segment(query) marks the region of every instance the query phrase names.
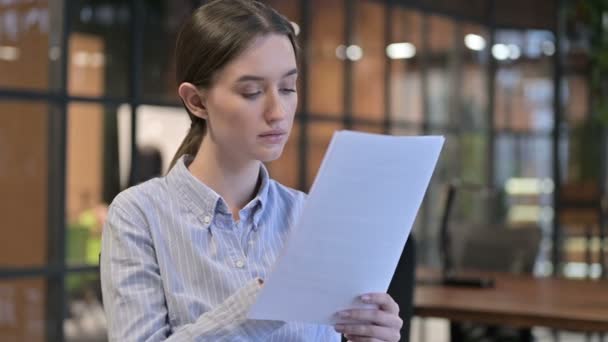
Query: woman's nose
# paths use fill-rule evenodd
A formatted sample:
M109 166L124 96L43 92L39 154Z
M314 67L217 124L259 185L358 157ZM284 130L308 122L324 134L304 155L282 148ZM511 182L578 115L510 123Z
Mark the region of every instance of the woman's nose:
M271 121L279 121L285 118L286 114L286 109L285 111L284 105L279 98L278 94L272 94L269 98L267 102L267 107L265 113L266 120Z

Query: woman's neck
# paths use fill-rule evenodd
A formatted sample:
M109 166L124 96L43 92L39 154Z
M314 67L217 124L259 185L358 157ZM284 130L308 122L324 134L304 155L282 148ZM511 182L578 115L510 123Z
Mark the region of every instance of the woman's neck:
M239 211L255 196L258 185L260 162L254 160L243 162L228 158L228 153L220 153L211 143L207 142L208 138L206 138L201 145L199 151L192 162L188 167L193 176L200 180L220 195L226 202L230 209L235 220L239 220Z

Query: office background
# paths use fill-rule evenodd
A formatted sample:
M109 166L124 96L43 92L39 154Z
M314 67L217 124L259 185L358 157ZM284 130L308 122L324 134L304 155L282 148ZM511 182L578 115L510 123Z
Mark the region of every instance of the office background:
M284 184L306 191L310 186L334 130L345 129L400 135L442 134L448 139L414 228L418 265L439 266L438 236L446 185L456 180L499 189L497 204L502 220L514 227L536 225L543 234L534 266L535 274L574 277L602 277L606 242L601 240L597 198L602 198L606 184L606 114L599 99L606 94L605 71L597 66L598 41L593 34L598 20L589 8L595 1L448 0L267 0L297 25L303 56L299 76L299 105L292 135L281 159L268 165L273 176ZM172 50L181 20L202 2L192 0L0 0L0 186L3 195L0 200L0 341L68 341L104 339L105 325L99 301L98 266L99 239L106 205L123 188L164 171L189 125L176 93ZM472 197L459 208L458 215L475 221L482 201Z

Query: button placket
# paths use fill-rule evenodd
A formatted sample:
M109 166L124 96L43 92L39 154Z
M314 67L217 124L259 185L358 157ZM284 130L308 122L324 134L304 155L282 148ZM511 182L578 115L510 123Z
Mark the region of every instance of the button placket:
M254 238L255 231L251 228L249 231L245 233L246 235L242 241L243 245L243 248L246 255L249 256L253 247L255 243Z
M247 258L243 249L241 245L239 237L237 233L236 224L230 231L231 243L232 247L231 252L233 259L234 267L241 269L245 268Z

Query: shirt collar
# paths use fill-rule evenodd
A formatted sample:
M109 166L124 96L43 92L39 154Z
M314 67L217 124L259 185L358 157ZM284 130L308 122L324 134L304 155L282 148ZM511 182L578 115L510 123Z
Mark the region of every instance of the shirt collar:
M219 211L228 213L228 209L224 201L219 194L191 174L187 167L192 161L194 156L188 155L183 155L176 163L167 175L167 179L170 185L176 188L185 203L188 207L202 223L204 228L208 228L213 221L215 213ZM260 220L267 201L270 181L269 174L263 163L260 163L260 172L261 182L257 195L243 208L249 211L249 215L253 215L253 228L257 229Z

